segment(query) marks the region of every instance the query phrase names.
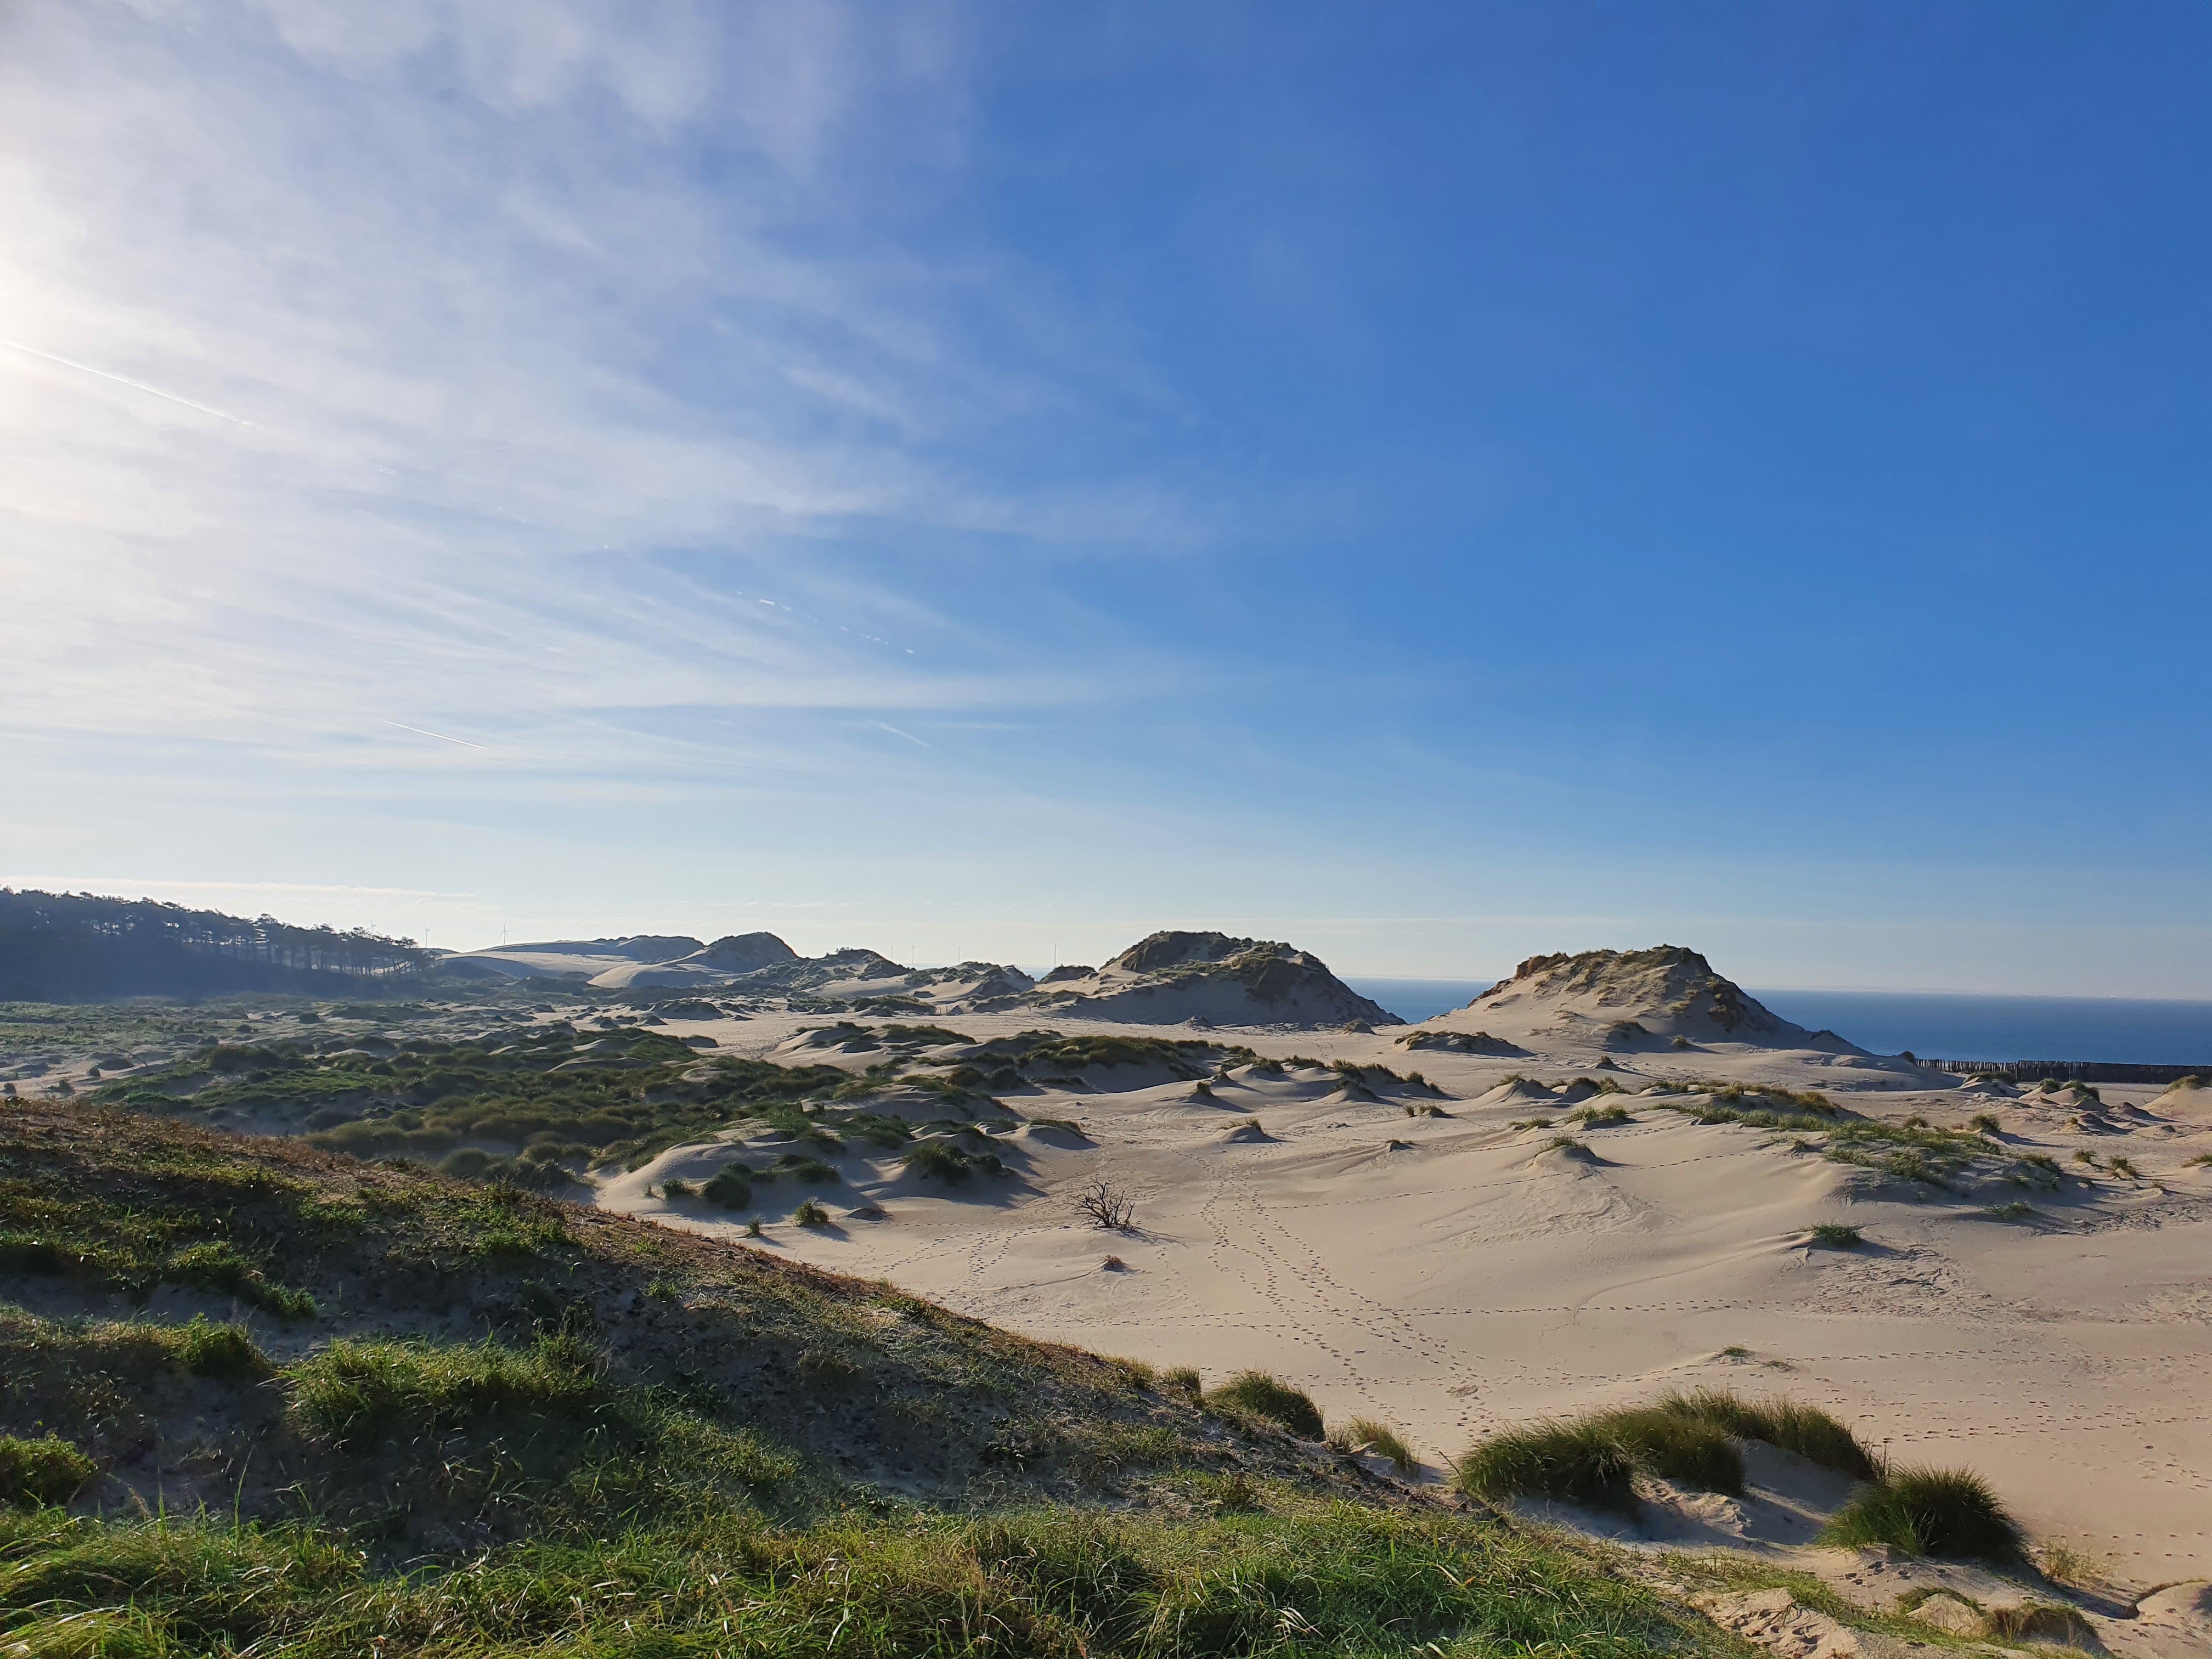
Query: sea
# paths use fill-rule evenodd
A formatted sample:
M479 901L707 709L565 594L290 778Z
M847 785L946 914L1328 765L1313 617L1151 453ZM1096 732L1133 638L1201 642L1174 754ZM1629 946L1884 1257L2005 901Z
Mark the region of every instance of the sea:
M1810 1030L1828 1029L1874 1053L1911 1052L1919 1058L1999 1060L2076 1060L2159 1065L2212 1065L2212 1001L1755 988L1748 993L1776 1013ZM1345 982L1402 1018L1418 1022L1464 1006L1497 981L1347 978Z

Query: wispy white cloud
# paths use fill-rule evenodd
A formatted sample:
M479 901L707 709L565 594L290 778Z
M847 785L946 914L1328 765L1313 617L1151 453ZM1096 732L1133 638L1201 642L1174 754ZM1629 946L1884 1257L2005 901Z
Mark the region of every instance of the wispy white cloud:
M993 536L1065 546L1202 538L1208 511L1148 479L1031 490L974 462L993 433L1043 408L1168 396L1111 328L989 249L924 260L886 230L901 193L940 187L965 144L965 26L957 13L919 7L864 23L836 4L632 8L569 0L398 0L361 9L288 0L84 5L33 0L0 21L0 282L20 349L0 356L0 451L6 453L0 642L24 688L0 717L14 731L216 740L299 755L380 723L513 734L522 750L620 766L589 723L611 711L675 708L952 710L1101 696L1151 668L1132 647L1102 663L987 634L930 599L927 574L847 557L849 535ZM711 550L714 580L666 554ZM788 608L773 613L745 597L773 589Z

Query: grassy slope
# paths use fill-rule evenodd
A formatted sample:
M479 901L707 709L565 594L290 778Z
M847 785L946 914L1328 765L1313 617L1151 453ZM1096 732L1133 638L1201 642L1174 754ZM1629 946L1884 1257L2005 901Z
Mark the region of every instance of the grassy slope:
M1733 1650L1710 1626L1613 1575L1598 1553L1382 1488L1348 1462L1152 1383L1143 1369L1011 1336L890 1290L528 1194L85 1104L34 1103L0 1112L0 1297L21 1305L0 1316L0 1433L60 1435L100 1465L72 1510L0 1513L0 1651L62 1654L341 1653L503 1653L930 1652L1121 1653L1401 1652L1431 1638L1461 1652Z

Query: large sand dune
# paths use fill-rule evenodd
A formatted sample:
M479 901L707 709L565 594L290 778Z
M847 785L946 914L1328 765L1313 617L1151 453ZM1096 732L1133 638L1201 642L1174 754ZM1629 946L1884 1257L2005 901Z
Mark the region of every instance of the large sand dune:
M2212 1575L2212 1428L2201 1399L2212 1349L2212 1169L2189 1161L2212 1148L2206 1091L2104 1086L2100 1095L1966 1082L1780 1021L1705 984L1684 1010L1678 980L1710 976L1701 958L1657 963L1630 960L1634 995L1588 963L1516 976L1517 993L1401 1033L1218 1031L1176 1063L1097 1066L1053 1079L994 1078L988 1107L965 1130L930 1091L889 1087L861 1105L939 1127L926 1133L998 1159L1006 1171L951 1184L902 1169L898 1153L848 1139L835 1185L763 1185L744 1213L659 1195L667 1177L705 1178L738 1155L758 1166L790 1146L768 1135L682 1146L603 1188L599 1202L690 1229L736 1230L753 1212L769 1223L763 1247L846 1271L883 1277L1013 1329L1215 1375L1259 1364L1307 1387L1331 1416L1378 1414L1407 1427L1433 1468L1496 1426L1697 1382L1787 1392L1835 1410L1897 1457L1972 1464L2003 1490L2039 1537L2085 1547L2138 1586ZM884 1056L867 1036L822 1042L802 1016L757 1014L744 1021L671 1021L737 1054L864 1067ZM958 1033L989 1047L924 1049L914 1063L993 1066L1035 1020L1028 1010L963 1018ZM1133 1231L1103 1232L1076 1212L1074 1195L1103 1177L1136 1198ZM827 1202L829 1227L788 1225L792 1206L809 1193ZM1858 1227L1858 1248L1820 1248L1808 1231L1819 1223ZM1810 1129L1790 1127L1814 1090L1841 1109ZM1069 1033L1158 1037L1158 1027L1068 1023ZM1486 1030L1498 1054L1424 1038ZM1920 1152L1901 1126L1918 1118L1940 1133ZM1862 1121L1889 1137L1852 1141Z

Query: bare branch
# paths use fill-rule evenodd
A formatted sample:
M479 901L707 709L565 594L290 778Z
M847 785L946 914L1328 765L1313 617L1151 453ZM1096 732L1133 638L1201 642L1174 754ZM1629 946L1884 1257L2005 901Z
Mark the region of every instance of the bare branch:
M1103 1178L1092 1182L1079 1195L1075 1202L1079 1210L1101 1229L1126 1231L1130 1230L1135 1200L1124 1189Z

